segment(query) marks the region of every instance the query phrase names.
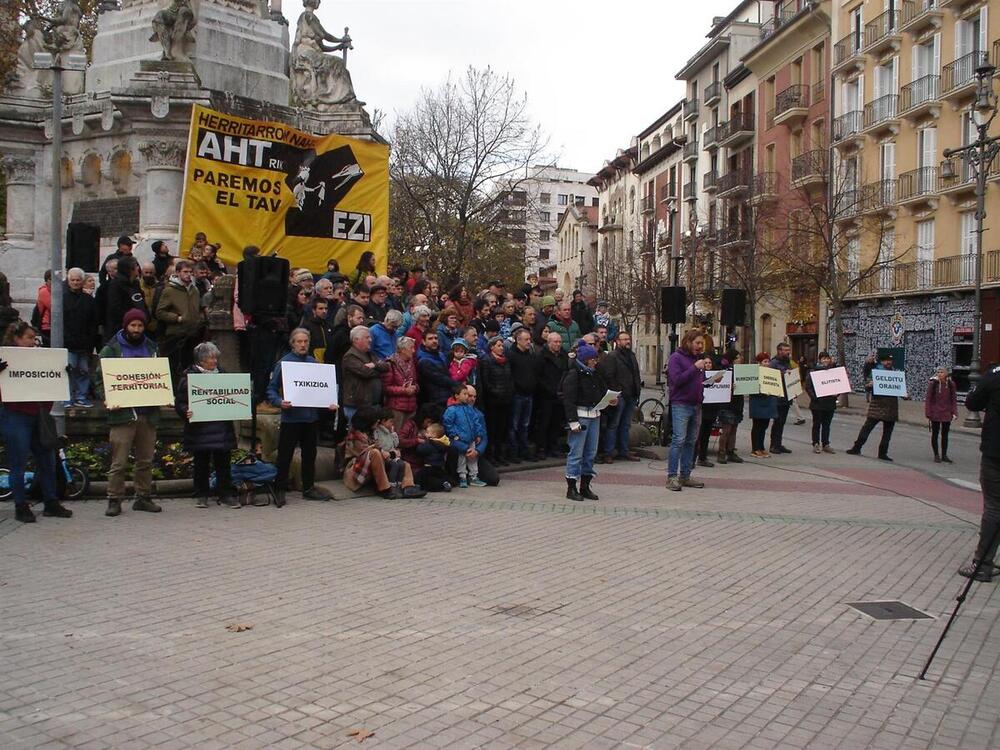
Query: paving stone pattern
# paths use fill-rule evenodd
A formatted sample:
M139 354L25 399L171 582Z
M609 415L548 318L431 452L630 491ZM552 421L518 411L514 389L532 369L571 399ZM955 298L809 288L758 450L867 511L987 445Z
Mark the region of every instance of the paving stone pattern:
M355 746L354 728L376 732L363 745L376 748L859 748L1000 747L1000 594L996 585L976 584L926 683L915 679L964 580L953 574L977 538L973 512L842 478L840 457L811 469L798 488L772 466L750 464L707 472L708 490L666 493L657 463L601 467L601 503L566 503L559 469L507 476L500 488L459 491L413 502L363 499L308 504L294 494L286 509L196 510L189 500L165 501L165 513L103 518L103 502L78 503L71 522L43 518L32 528L0 520L0 748L318 748ZM936 617L932 620L876 622L847 607L847 601L901 600ZM254 625L244 633L226 632L233 622ZM906 487L906 470L899 469L895 486Z

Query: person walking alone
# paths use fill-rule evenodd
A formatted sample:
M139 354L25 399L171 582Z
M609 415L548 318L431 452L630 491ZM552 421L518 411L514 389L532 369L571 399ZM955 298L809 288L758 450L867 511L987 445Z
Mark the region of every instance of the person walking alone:
M931 432L931 444L935 463L953 463L948 456L949 433L951 422L957 419L958 414L956 385L949 375L946 368L942 366L937 368L935 375L930 379L925 399L925 413ZM940 435L940 452L938 443Z

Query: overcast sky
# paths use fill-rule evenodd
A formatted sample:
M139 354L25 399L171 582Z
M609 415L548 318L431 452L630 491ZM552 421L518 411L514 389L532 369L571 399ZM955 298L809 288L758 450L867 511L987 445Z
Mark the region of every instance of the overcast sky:
M460 71L470 64L509 72L527 93L531 110L550 138L551 147L560 165L592 173L683 95L683 86L673 76L704 43L713 16L725 15L736 6L736 0L583 0L565 3L542 0L324 0L318 12L327 30L339 36L348 25L355 47L348 59L357 95L366 102L369 112L378 107L389 113L408 109L421 87L438 85L451 70ZM293 38L302 0L286 0L283 8Z

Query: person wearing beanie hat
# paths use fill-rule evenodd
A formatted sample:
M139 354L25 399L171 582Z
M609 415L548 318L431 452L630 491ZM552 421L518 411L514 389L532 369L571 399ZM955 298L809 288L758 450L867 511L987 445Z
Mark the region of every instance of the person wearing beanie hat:
M601 412L594 408L604 397L608 390L604 379L596 368L598 357L598 351L588 343L583 343L576 349L576 355L562 381L562 397L565 417L569 425L568 441L569 449L565 470L567 485L566 498L573 501L598 500L598 496L591 490L591 483L596 473L594 463L599 445ZM613 400L610 405L617 406L617 400Z
M104 515L111 517L120 515L125 494L126 470L129 456L134 450L135 462L134 478L135 498L132 510L157 513L163 509L152 500L152 468L159 415L159 407L135 407L116 409L108 408L107 415L112 452L111 465L108 471L107 508ZM152 358L158 356L156 344L145 335L147 316L142 309L129 309L122 315L122 327L100 351L100 360L94 374L93 384L96 395L102 401L105 397L102 370L104 360L122 358Z

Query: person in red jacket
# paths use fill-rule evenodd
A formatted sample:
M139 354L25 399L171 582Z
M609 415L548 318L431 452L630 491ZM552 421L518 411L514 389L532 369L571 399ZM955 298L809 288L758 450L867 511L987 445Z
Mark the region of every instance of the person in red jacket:
M39 444L39 414L51 410L52 402L21 402L7 403L0 392L0 433L6 448L10 485L15 507L15 519L24 523L34 523L36 519L26 495L24 475L29 454L34 456L36 469L35 478L41 485L45 516L68 518L72 516L72 511L62 506L57 497L55 454L53 450L44 448ZM3 346L32 348L37 346L37 333L31 325L22 320L9 325L3 336ZM7 369L7 363L0 359L0 371Z
M393 412L394 424L397 432L401 431L405 423L412 418L416 411L419 388L415 357L415 342L412 338L405 336L400 338L396 344L396 353L385 360L390 368L382 374L382 381L384 405Z
M43 346L50 347L51 339L51 280L52 274L51 270L46 270L43 277L44 283L37 289L36 305L39 317L40 333L43 342Z
M925 399L925 416L928 420L931 433L931 444L934 456L934 462L953 463L948 456L948 447L950 424L958 417L957 400L957 390L956 385L949 375L945 367L938 367L934 376L930 379ZM940 434L940 452L937 444Z

